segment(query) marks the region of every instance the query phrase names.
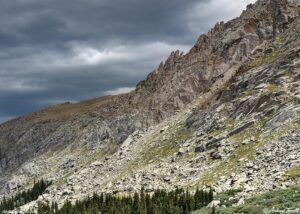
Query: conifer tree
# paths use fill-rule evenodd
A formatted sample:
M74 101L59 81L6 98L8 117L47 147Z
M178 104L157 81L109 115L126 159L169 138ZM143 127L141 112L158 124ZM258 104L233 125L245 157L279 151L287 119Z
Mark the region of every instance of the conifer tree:
M81 201L76 201L74 205L73 205L67 200L60 210L58 208L57 203L53 202L51 205L39 204L38 210L38 214L92 214L96 213L109 214L189 214L193 211L205 206L209 203L213 196L212 191L208 192L197 189L195 193L190 192L188 189L185 191L181 189L177 189L174 191L167 192L166 190L156 190L152 195L145 193L143 188L139 193L135 193L132 197L131 195L121 197L102 193L99 195L95 193L92 197L88 197ZM8 199L4 199L0 206L0 208L4 202L8 206L10 203ZM37 182L42 188L43 186L42 182Z
M212 214L216 214L215 206L213 206L212 210Z

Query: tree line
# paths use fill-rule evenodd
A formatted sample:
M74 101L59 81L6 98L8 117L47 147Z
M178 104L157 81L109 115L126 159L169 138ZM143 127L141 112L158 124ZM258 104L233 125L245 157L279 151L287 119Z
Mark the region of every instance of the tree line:
M203 207L206 207L213 199L213 190L205 191L197 188L195 192L192 192L188 190L178 189L172 191L160 190L156 190L151 194L145 192L143 187L140 192L137 192L132 195L127 195L121 196L103 193L99 194L94 193L94 194L80 201L76 201L74 205L70 201L66 201L60 209L56 201L50 204L40 203L38 205L38 209L34 212L29 211L27 214L37 213L38 214L188 214ZM18 193L14 196L10 198L4 198L0 203L0 214L6 213L6 211L18 209L17 208L37 199L52 183L42 180L34 183L32 189Z
M187 214L206 206L213 200L213 192L211 188L210 191L204 191L197 188L196 192L192 193L188 190L179 189L168 192L165 190L157 190L151 195L147 193L146 194L143 188L140 192L133 195L123 196L117 196L109 194L96 194L81 201L77 201L74 205L67 201L63 205L59 210L56 203L52 203L51 205L39 204L37 214Z
M42 195L47 188L47 187L51 185L51 182L44 181L43 179L36 182L35 181L33 187L29 190L24 191L20 192L13 196L9 198L4 198L0 203L0 212L1 214L5 211L13 210L19 207L37 199L38 199L38 196Z

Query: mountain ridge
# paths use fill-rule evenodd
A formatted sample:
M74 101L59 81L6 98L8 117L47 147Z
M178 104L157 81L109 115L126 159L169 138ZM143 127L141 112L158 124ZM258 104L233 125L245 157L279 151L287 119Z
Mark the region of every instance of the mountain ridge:
M184 186L197 182L201 176L203 185L214 185L206 180L214 180L210 172L217 164L213 160L232 158L226 150L235 152L235 147L226 142L238 140L229 138L238 135L249 127L259 125L260 129L268 131L270 127L256 123L263 123L259 118L266 118L269 122L276 117L266 104L277 107L272 111L282 113L276 104L287 102L276 85L282 74L281 64L292 70L290 78L297 78L299 37L299 7L296 2L281 0L276 1L260 0L253 5L249 5L240 17L226 23L219 23L208 33L200 36L195 45L185 56L178 51L171 53L170 57L145 79L139 83L136 90L127 94L106 97L74 104L61 104L0 125L0 172L8 175L0 178L0 187L3 186L2 192L12 193L19 187L24 187L28 178L44 176L51 178L57 183L61 182L63 187L56 186L46 198L60 200L67 197L80 197L82 178L95 176L100 180L106 176L100 170L112 173L111 178L121 177L122 182L111 183L106 181L101 184L106 187L101 191L118 192L123 188L126 193L139 188L143 182L135 187L132 183L135 175L144 177L134 168L145 167L146 176L150 176L147 168L157 167L156 161L163 159L162 166L158 167L164 172L153 177L145 186L150 190L163 182L166 188L182 184ZM171 169L166 165L187 164L170 162L186 155L191 156L192 165L182 170L191 177L185 177L180 181L172 181L171 175L166 176ZM74 170L74 166L79 175L72 178L73 190L69 190L64 183L65 176ZM218 109L224 104L231 110L232 116L222 116ZM224 126L224 135L206 136L221 130L216 126ZM199 160L208 166L192 174L192 171L199 167ZM90 153L97 156L89 160L79 156ZM208 157L197 156L198 151L208 151ZM288 118L297 114L297 108L291 108ZM49 168L50 174L40 172L44 165ZM269 85L259 86L259 76ZM15 168L19 171L10 178L10 170ZM161 146L162 157L152 151L160 152L157 145ZM251 90L239 98L248 86ZM251 94L256 90L262 90L263 94ZM216 191L223 191L224 187L215 186ZM133 174L123 171L122 167L128 168ZM148 167L141 158L151 162ZM146 166L136 166L140 160ZM298 97L287 89L291 97ZM222 121L217 123L213 114ZM223 183L229 182L230 178L224 178ZM154 156L147 158L147 151ZM276 91L279 102L274 99ZM53 157L60 159L56 164ZM210 151L209 146L218 151ZM252 141L265 141L260 138ZM242 175L236 180L245 179ZM172 141L179 145L173 146ZM292 65L290 60L296 60ZM122 178L124 173L129 175ZM294 84L285 82L289 86ZM275 122L269 126L276 126ZM35 157L30 156L35 153ZM232 167L232 163L227 164Z

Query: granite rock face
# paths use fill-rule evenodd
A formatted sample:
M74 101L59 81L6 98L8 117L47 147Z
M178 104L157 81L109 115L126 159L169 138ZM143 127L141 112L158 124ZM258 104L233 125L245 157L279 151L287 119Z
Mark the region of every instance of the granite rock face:
M289 171L298 166L300 150L298 146L300 119L300 22L299 15L300 9L297 1L277 0L258 0L255 4L249 5L240 17L226 23L219 23L207 33L200 36L189 52L185 54L176 51L144 80L138 83L135 91L123 95L109 96L74 104L67 103L47 108L0 125L0 195L13 194L16 189L25 189L32 178L44 178L54 181L40 201L75 201L95 192L130 193L138 190L143 186L148 193L157 188L171 189L181 186L201 185L205 187L212 186L218 192L234 188L244 189L239 197L243 199L255 194L275 188L282 188L294 184ZM23 209L34 207L38 202L34 202Z

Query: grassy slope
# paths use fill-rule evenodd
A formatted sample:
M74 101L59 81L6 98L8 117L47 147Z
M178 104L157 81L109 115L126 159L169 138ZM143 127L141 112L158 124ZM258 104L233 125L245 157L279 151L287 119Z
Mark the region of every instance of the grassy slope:
M241 213L250 214L257 214L264 213L264 211L273 209L274 208L285 209L289 208L293 209L300 208L300 186L295 186L284 190L279 190L273 191L254 197L250 199L246 200L245 204L237 207L218 208L216 213L221 214ZM228 193L223 193L215 197L226 203L226 202L234 193L226 192ZM193 213L194 214L207 214L212 213L210 209L205 208L200 210Z

